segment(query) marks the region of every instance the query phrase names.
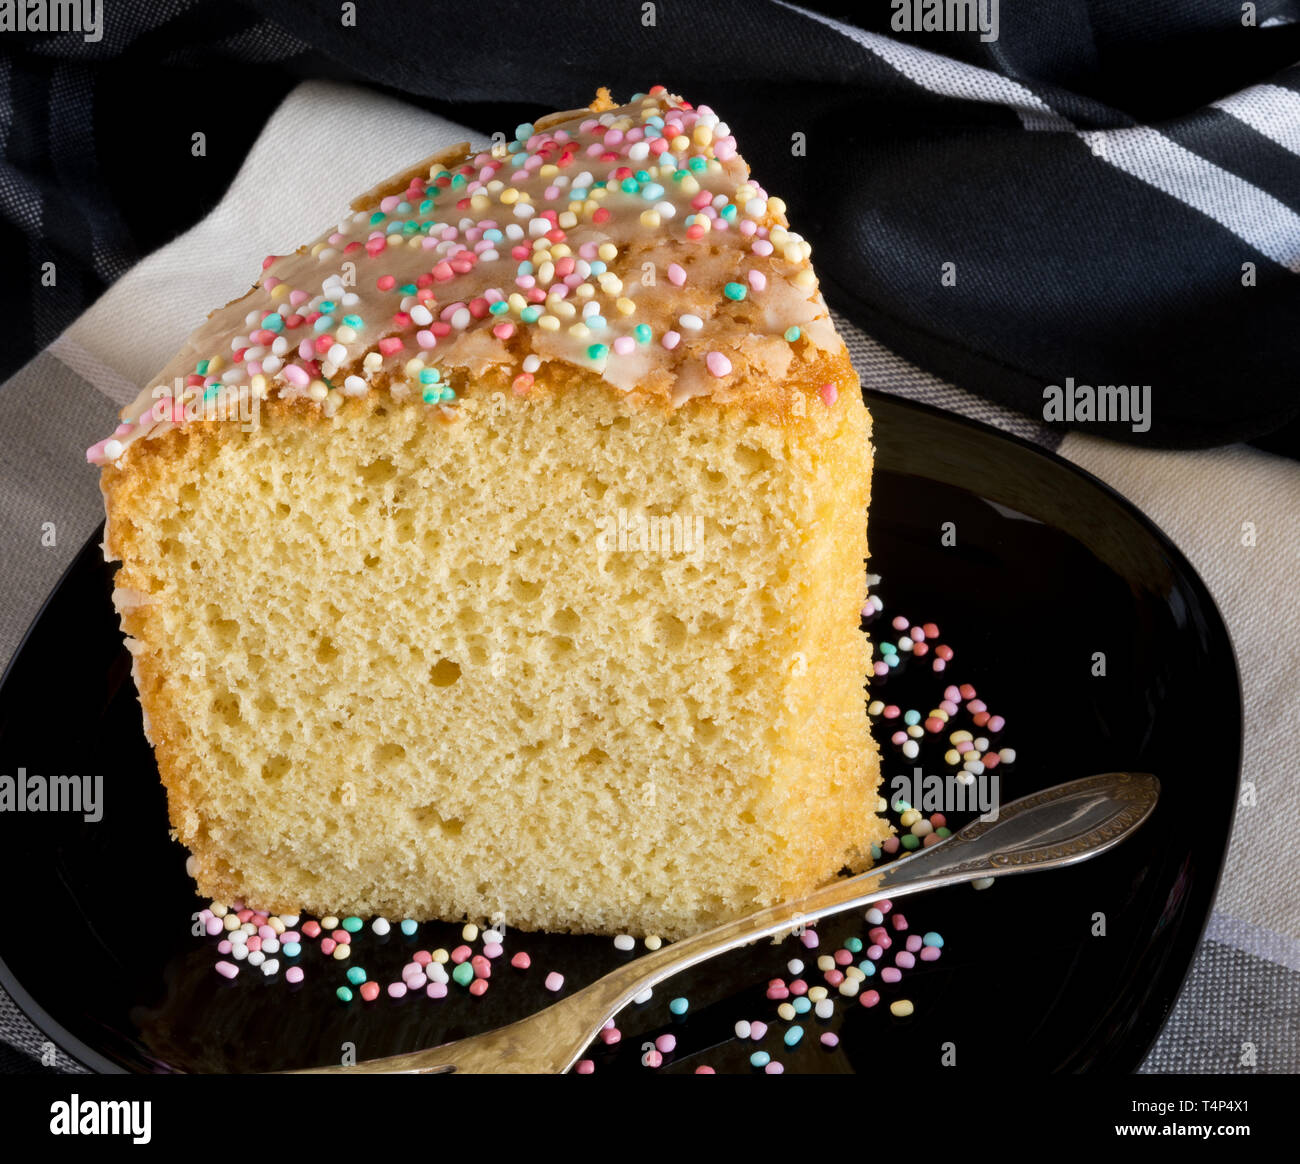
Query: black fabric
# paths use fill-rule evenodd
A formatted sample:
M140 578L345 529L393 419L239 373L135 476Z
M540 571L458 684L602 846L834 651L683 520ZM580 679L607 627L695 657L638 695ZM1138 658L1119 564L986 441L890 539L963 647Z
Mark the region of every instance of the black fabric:
M1236 0L1001 0L996 41L971 33L894 30L894 4L809 2L803 11L768 0L536 3L494 7L362 0L351 28L336 3L115 0L105 4L103 40L87 44L80 35L0 33L0 227L6 262L1 377L49 342L134 261L196 221L217 202L266 119L296 80L318 76L376 86L488 132L583 102L603 83L621 99L659 82L726 118L764 186L785 198L797 228L810 239L828 298L853 320L923 368L1040 418L1045 385L1065 383L1151 385L1151 431L1135 434L1127 424L1086 425L1099 436L1186 448L1246 440L1300 456L1300 237L1287 218L1300 212L1300 156L1209 103L1268 82L1300 93L1300 0L1259 0L1251 27ZM1272 255L1172 194L1095 157L1077 132L1142 126L1264 191L1279 208ZM1037 130L1004 100L938 95L811 10L931 54L1015 80L1069 125ZM57 263L57 286L41 287L41 263ZM206 133L207 156L191 156L191 133ZM956 285L941 285L942 264L955 263ZM304 148L328 148L329 126ZM804 134L806 155L791 152L792 134ZM1255 264L1255 286L1243 286L1244 263Z

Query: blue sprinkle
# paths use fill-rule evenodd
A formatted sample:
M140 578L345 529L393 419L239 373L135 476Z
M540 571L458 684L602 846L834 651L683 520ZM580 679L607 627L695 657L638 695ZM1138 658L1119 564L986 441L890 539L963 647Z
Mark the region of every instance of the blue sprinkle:
M923 939L923 945L931 947L942 948L944 945L944 941L941 935L933 930L924 934Z
M406 936L413 936L418 930L418 923L411 919L403 919L400 924L401 933Z
M801 1040L804 1033L803 1028L797 1025L793 1025L785 1031L784 1040L786 1047L795 1047Z
M689 1007L689 1001L684 997L679 997L670 1001L669 1006L670 1012L675 1015L680 1016L685 1014Z
M753 1067L758 1068L764 1068L772 1061L769 1053L759 1050L750 1055L750 1062Z

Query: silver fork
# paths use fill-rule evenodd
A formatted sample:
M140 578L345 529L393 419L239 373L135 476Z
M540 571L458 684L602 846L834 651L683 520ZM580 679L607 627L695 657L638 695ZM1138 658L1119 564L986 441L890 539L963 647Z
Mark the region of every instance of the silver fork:
M1069 865L1097 856L1124 840L1149 817L1159 796L1159 783L1152 774L1116 772L1085 777L1024 797L1002 808L995 821L977 819L947 839L882 868L835 881L798 900L769 907L651 952L609 973L587 987L522 1020L487 1033L425 1050L342 1066L318 1068L294 1073L561 1073L569 1071L605 1024L638 994L677 973L725 951L885 899L964 882Z

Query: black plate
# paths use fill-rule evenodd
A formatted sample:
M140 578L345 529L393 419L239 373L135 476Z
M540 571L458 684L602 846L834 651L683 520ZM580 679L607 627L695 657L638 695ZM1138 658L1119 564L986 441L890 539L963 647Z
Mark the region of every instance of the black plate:
M871 1011L847 999L829 1025L842 1039L831 1051L815 1037L828 1026L809 1016L802 1046L788 1052L764 986L800 949L764 944L700 966L622 1016L623 1043L593 1052L598 1071L637 1070L645 1040L672 1030L679 1042L663 1070L749 1071L753 1046L731 1036L735 1020L762 1018L773 1024L763 1046L791 1072L852 1072L885 1063L904 1071L939 1070L945 1050L956 1062L944 1071L1128 1071L1137 1066L1168 1016L1210 909L1235 806L1241 742L1240 691L1230 640L1206 588L1173 544L1114 492L1062 460L983 426L892 398L870 394L878 450L870 539L886 612L872 628L879 641L894 614L936 622L957 654L943 677L913 658L878 685L881 699L927 712L947 682L969 683L1008 724L993 746L1014 745L1018 760L1000 770L1004 801L1079 775L1118 769L1154 771L1164 786L1159 808L1137 836L1110 854L1071 869L1003 881L982 894L962 885L905 903L914 928L944 933L943 958L912 971ZM146 742L96 536L79 555L36 620L0 688L0 774L103 774L106 808L99 824L66 814L0 813L0 881L10 889L10 916L0 931L0 980L26 1012L65 1049L94 1070L257 1071L337 1062L348 1041L363 1059L433 1045L518 1018L547 1001L542 975L557 968L575 988L627 958L603 938L513 934L507 949L528 949L534 968L525 974L498 963L489 994L340 1003L332 997L344 970L308 945L299 960L309 974L299 988L247 969L232 983L213 973L215 939L191 937L188 921L197 905L180 848L168 839L164 795ZM358 935L358 962L391 978L414 949L456 944L457 927L428 925L415 937ZM929 773L945 770L930 738L919 761L906 761L880 730L887 781L921 763ZM866 929L861 916L822 923L822 953ZM886 1004L903 996L915 1002L911 1019L894 1018ZM692 1000L686 1019L672 1018L666 1003L679 994ZM1106 676L1093 675L1095 652L1105 654ZM953 523L956 545L944 545L943 523Z

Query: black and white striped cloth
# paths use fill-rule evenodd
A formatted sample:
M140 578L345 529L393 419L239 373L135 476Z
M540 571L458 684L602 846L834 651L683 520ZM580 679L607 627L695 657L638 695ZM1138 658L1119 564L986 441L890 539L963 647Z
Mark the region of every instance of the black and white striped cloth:
M472 5L370 0L355 6L243 0L114 0L104 5L100 36L0 32L0 209L6 262L1 376L46 345L131 263L203 215L218 200L256 134L295 79L312 76L378 85L485 132L583 101L602 83L622 97L657 82L715 109L732 124L751 163L813 243L820 273L838 309L919 367L1031 417L1041 417L1047 384L1151 385L1151 431L1114 423L1101 435L1156 446L1194 447L1247 439L1300 454L1300 22L1300 0L978 0L977 9L996 16L996 40L974 31L894 31L907 4L766 0L609 0L517 5L501 20ZM300 148L329 151L332 127L323 124ZM57 285L42 285L44 262L56 263ZM192 156L192 134L205 134L206 155Z

